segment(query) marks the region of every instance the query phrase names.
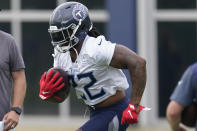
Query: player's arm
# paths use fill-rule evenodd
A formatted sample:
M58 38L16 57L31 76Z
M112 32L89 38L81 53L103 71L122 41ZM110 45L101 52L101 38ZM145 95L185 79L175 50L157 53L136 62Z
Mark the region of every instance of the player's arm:
M23 70L19 70L21 71L12 72L12 75L14 83L13 102L12 106L14 107L18 107L22 108L22 107L24 100L26 92L26 82L25 71Z
M130 98L130 102L135 105L137 106L139 105L145 88L146 82L146 61L138 55L126 47L122 45L118 45L118 43L115 48L114 54L111 61L110 66L121 69L128 69L130 74L130 78L132 82L132 92Z
M14 85L13 92L13 98L12 107L17 107L22 108L23 102L24 102L24 98L26 93L26 81L25 74L24 70L19 70L21 71L12 72L13 81ZM12 128L15 128L17 126L19 119L19 113L18 115L15 111L12 111L8 112L8 113L4 115L3 120L5 123L5 128L3 129L8 130Z
M183 128L179 125L181 120L181 112L183 111L184 107L180 104L175 101L171 101L168 106L167 108L166 115L168 121L171 127L172 131L176 131L181 129L179 128L182 128L183 131Z

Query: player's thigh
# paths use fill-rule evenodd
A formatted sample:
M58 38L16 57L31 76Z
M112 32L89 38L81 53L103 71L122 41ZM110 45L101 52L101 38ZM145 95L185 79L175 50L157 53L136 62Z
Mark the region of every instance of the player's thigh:
M125 126L125 130L123 129L124 130L120 129L123 127L121 127L119 118L116 113L112 112L104 112L100 114L93 117L89 120L81 127L82 131L124 131L127 129L126 128Z
M91 119L88 121L81 127L82 131L108 131L108 127L110 122L110 120L103 117L96 117L93 119Z

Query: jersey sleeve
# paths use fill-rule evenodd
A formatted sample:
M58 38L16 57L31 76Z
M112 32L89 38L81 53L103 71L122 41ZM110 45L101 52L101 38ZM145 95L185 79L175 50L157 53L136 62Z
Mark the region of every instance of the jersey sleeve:
M109 65L113 56L115 48L115 46L116 44L109 41L106 41L104 37L101 36L96 39L98 39L95 43L94 51L95 51L93 56L97 64L102 65Z
M191 104L193 100L194 96L193 86L192 81L193 83L192 79L193 75L191 68L188 68L184 73L181 79L178 83L172 95L171 95L170 99L175 101L184 106L187 106Z
M24 62L21 54L18 47L17 46L15 41L13 37L10 37L9 48L10 66L10 70L13 72L20 70L25 68Z

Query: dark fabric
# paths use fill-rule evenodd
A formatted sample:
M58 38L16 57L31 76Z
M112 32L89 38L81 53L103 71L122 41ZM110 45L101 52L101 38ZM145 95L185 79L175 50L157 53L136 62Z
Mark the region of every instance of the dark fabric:
M124 97L126 98L123 99L119 102L111 106L103 108L99 108L95 109L91 108L90 111L90 120L89 120L81 127L82 131L115 131L110 129L110 124L113 118L117 116L118 119L119 129L116 130L119 131L126 131L126 128L129 126L126 124L125 123L122 127L120 123L121 123L122 112L127 108L129 102L128 98Z

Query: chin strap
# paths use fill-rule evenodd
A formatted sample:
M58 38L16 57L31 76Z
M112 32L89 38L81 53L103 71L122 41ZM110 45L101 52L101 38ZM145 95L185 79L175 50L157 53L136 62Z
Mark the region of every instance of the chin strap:
M60 53L57 48L54 47L54 53L52 54L53 58L57 58L55 57Z
M75 52L77 57L76 58L75 63L78 63L78 57L79 55L76 49L74 48L73 48Z
M68 50L64 51L61 50L61 49L56 46L54 49L57 51L54 51L54 53L52 55L55 59L59 53L64 53ZM73 47L73 49L75 52L77 56L75 62L76 63L77 63L77 59L79 55L76 49Z

